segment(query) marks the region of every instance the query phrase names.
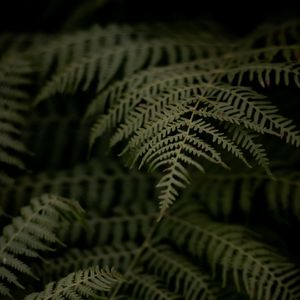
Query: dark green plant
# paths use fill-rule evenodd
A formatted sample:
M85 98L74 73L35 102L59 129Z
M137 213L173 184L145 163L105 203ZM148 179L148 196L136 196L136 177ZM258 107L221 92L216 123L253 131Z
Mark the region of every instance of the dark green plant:
M300 298L299 248L295 242L300 218L300 186L298 148L300 144L299 123L294 113L299 107L296 101L300 85L300 23L296 21L275 25L263 25L247 36L237 39L228 35L216 25L206 22L190 22L95 26L84 31L49 35L0 35L0 161L1 165L0 216L2 234L0 238L0 294L3 299L107 299L250 299L295 300ZM79 8L63 28L72 28L77 20L82 21ZM90 7L86 4L87 11L102 5L105 1L93 1ZM50 244L59 243L55 253ZM84 220L78 203L86 212ZM122 161L116 160L116 152L122 156Z

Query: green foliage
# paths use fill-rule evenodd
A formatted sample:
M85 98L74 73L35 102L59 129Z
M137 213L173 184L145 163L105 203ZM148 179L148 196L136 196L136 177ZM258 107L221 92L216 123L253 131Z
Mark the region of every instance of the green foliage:
M23 257L36 258L40 257L39 252L53 250L48 244L61 243L55 233L59 227L63 224L62 220L70 220L81 217L82 213L81 209L75 202L59 197L46 194L40 197L32 199L29 206L21 208L20 216L13 218L11 224L7 225L3 228L2 235L0 238L0 262L1 260L0 275L1 279L5 282L1 284L0 294L4 295L11 296L9 288L6 283L11 284L20 288L25 288L18 280L18 277L13 273L17 271L34 277L34 274L28 264L23 261Z
M172 216L168 217L166 226L171 229L166 231L168 235L179 247L187 247L189 254L199 256L209 264L213 277L216 277L218 273L223 286L227 285L230 280L238 291L244 291L252 299L294 299L298 299L300 295L300 273L297 265L280 255L275 249L253 238L245 228L235 225L226 225L210 221L204 214L203 216L189 213L186 220L181 216Z
M115 283L121 280L121 277L113 270L105 269L100 269L97 267L93 267L95 268L90 268L83 271L79 271L68 275L57 282L52 282L48 284L43 292L39 293L35 293L25 297L26 300L67 299L90 299L90 297L98 298L98 292L102 291L106 292L110 290ZM104 297L101 299L105 299Z
M10 169L12 168L25 169L25 166L22 157L27 151L25 146L22 142L22 132L20 128L24 127L25 119L25 114L28 109L28 101L29 95L26 91L26 88L31 82L29 78L32 72L29 62L13 54L6 57L0 58L0 164L1 168L0 175L0 185L7 184L13 180Z
M1 165L0 216L2 234L0 238L0 293L4 299L116 299L283 300L296 300L300 298L299 248L295 241L299 227L300 211L299 154L291 148L300 146L299 121L295 116L299 106L296 102L300 85L299 55L300 51L300 24L296 21L275 25L263 25L249 35L236 39L214 24L203 22L188 22L140 24L109 24L75 32L62 32L54 35L40 34L7 34L0 36L0 161ZM63 28L75 28L84 18L85 11L95 12L107 1L91 1L73 8ZM125 168L115 157L115 151L121 154ZM27 170L29 174L19 174L18 169ZM86 211L84 221L80 206ZM155 204L155 199L159 199L159 211ZM108 155L106 145L113 149ZM15 184L7 183L10 177Z
M115 130L110 139L110 145L113 146L123 140L127 140L127 145L121 155L128 155L130 164L139 163L139 167L146 165L152 170L161 170L165 172L157 185L160 191L159 199L160 200L161 218L178 196L178 189L184 188L191 182L187 166L192 166L204 173L204 160L228 168L222 157L224 152L228 152L250 167L249 159L253 160L270 174L268 158L262 145L256 141L258 135L269 134L278 137L295 146L300 146L299 134L290 120L280 115L276 106L269 101L263 100L264 96L251 86L245 86L254 82L262 87L273 86L281 84L300 86L297 56L299 52L299 44L274 46L264 45L258 47L253 45L246 49L244 41L233 43L229 40L227 45L218 53L194 59L189 62L174 64L166 62L166 66L150 68L132 75L126 73L122 79L111 85L97 96L88 109L87 116L101 111L107 101L109 105L108 112L100 116L91 129L90 146L100 136L108 130Z

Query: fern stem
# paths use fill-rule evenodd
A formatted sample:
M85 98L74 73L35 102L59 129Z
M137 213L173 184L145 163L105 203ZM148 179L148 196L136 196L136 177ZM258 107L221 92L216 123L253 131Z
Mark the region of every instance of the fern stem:
M154 222L143 242L139 249L138 249L136 254L132 261L128 267L124 275L125 279L129 275L134 268L136 264L139 260L141 256L145 249L147 249L150 245L152 236L153 236L160 223L156 221L154 221ZM116 286L109 298L109 300L114 300L120 290L122 286L122 282L118 282Z
M24 226L20 227L11 237L8 242L6 242L2 248L0 250L0 258L2 257L4 252L5 252L5 249L9 248L9 246L20 233L26 228L28 224L30 224L35 217L37 215L48 205L50 205L49 201L48 203L46 203L38 210L29 217L24 224Z

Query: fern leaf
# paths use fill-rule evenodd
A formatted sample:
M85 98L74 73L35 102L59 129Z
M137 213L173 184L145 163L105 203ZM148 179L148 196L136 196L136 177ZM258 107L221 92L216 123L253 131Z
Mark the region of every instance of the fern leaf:
M105 163L98 160L94 159L86 163L78 163L71 167L58 172L53 177L53 171L37 173L33 176L24 176L16 180L16 184L0 190L0 199L1 207L8 213L16 214L16 208L24 205L28 198L35 197L43 193L48 193L60 195L64 197L78 200L85 210L97 211L99 215L109 215L115 207L121 204L131 203L132 199L150 199L154 197L153 184L158 177L156 173L150 176L134 170L130 173L122 168L122 166L111 159L107 159ZM123 192L119 193L120 189Z
M295 264L279 254L271 247L261 242L254 239L245 228L235 225L229 225L219 224L210 220L204 216L194 214L194 217L190 216L188 220L177 216L172 216L168 217L167 221L170 231L167 230L168 236L174 239L178 245L182 246L186 245L185 240L189 240L187 247L191 254L196 255L203 259L207 260L211 267L213 276L217 276L217 268L221 268L221 276L224 287L231 281L235 286L238 291L244 291L248 294L250 298L261 299L298 299L300 291L299 289L300 271Z
M134 256L138 251L140 247L132 242L123 242L119 244L114 243L112 246L98 246L88 249L82 249L72 248L64 253L64 254L56 258L45 261L47 262L41 267L36 265L40 279L44 282L49 282L65 276L72 272L99 265L112 265L121 272L125 272L127 268L130 264Z
M282 45L285 46L290 45L294 43L299 43L300 40L299 27L300 29L299 20L291 20L278 24L263 24L259 26L247 37L241 41L241 46L244 46L245 48L254 47L259 43L264 46Z
M98 77L96 89L99 91L104 88L120 69L123 64L123 76L127 76L147 66L151 67L161 63L163 57L167 57L167 63L173 64L179 61L187 61L199 56L202 57L208 52L215 53L219 48L207 43L207 38L201 39L202 34L202 30L196 31L194 35L188 34L188 30L172 36L170 34L166 37L159 30L156 38L154 34L147 34L147 29L142 30L139 36L143 36L142 32L144 31L144 39L133 38L127 33L125 27L125 34L120 27L120 34L125 36L123 43L110 44L110 46L100 46L89 53L89 50L83 54L84 49L79 49L82 53L82 57L72 58L72 53L64 53L65 56L69 55L70 64L62 63L68 66L63 69L59 67L58 72L39 94L36 99L35 104L36 104L58 92L63 93L74 93L80 85L84 91L89 88L93 80ZM87 36L82 42L83 46L78 43L78 47L85 48L84 42L92 38ZM96 43L99 38L96 34ZM112 33L117 35L117 31Z
M201 182L201 186L188 188L183 196L186 199L192 197L197 199L215 216L219 218L228 219L235 211L239 210L244 216L250 214L255 211L256 207L260 207L263 202L267 210L265 212L272 215L277 218L300 218L299 204L298 197L300 184L298 172L286 170L281 167L272 173L273 178L261 170L253 170L246 172L243 170L239 170L232 172L216 170L212 168L203 175L199 174L194 180ZM259 199L257 197L258 193L261 193Z
M122 276L112 269L107 268L105 269L100 269L96 266L85 270L74 272L63 278L57 282L52 282L48 284L43 292L38 293L34 293L25 297L26 300L70 299L88 299L85 297L97 297L99 292L102 291L106 292L110 290L113 286L113 285L122 280Z
M56 237L55 232L61 225L61 220L67 220L79 217L82 213L81 209L73 202L63 198L49 195L44 195L40 197L32 199L29 206L26 206L21 209L21 216L13 218L12 224L8 225L3 228L2 236L0 238L0 259L1 263L0 272L0 277L7 282L19 287L22 287L13 272L17 271L34 277L31 268L18 257L21 256L33 258L39 257L39 252L53 250L48 244L60 243L60 240ZM8 287L4 285L6 291Z
M221 154L228 151L246 164L250 166L241 149L248 150L251 157L271 175L268 159L262 146L254 141L252 133L269 134L282 138L288 143L296 146L300 146L300 135L290 120L277 114L277 109L272 103L262 100L263 96L252 89L240 86L247 75L250 82L256 79L263 85L273 79L276 85L282 82L287 85L291 84L290 79L299 87L299 66L293 61L279 63L262 59L257 61L235 59L241 54L238 47L233 51L219 57L205 59L175 66L157 67L140 73L138 79L136 74L117 83L100 94L98 99L93 102L88 110L87 116L103 107L108 100L110 105L108 112L99 117L91 129L90 140L90 146L106 131L115 130L110 142L112 146L123 140L127 140L127 146L122 153L127 155L131 164L140 161L140 166L147 164L150 170L156 170L165 167L166 173L157 186L161 188L160 201L161 215L177 198L179 188L184 188L189 181L186 171L186 165L192 165L201 171L205 170L199 160L207 160L225 167ZM226 126L237 128L234 134L230 137L224 134ZM237 77L238 86L233 85ZM250 135L244 133L245 127ZM102 100L104 104L96 104ZM199 63L204 61L204 67ZM171 73L172 68L175 75Z
M132 274L131 273L130 278L133 282L134 286L131 294L135 298L148 300L152 299L163 300L170 300L181 299L180 295L172 292L164 288L162 284L159 283L157 279L153 276L147 275L138 275Z
M150 270L154 270L155 274L163 278L167 283L169 287L174 286L175 292L181 292L186 299L192 300L197 299L201 300L208 299L224 299L225 291L221 289L217 283L213 282L208 274L194 266L191 262L182 256L175 254L170 248L163 246L156 247L150 247L144 256L144 258Z
M29 104L28 101L29 95L24 91L31 82L28 78L31 74L32 70L29 63L19 57L12 56L4 58L0 61L0 161L1 167L4 171L0 175L0 184L5 184L12 180L13 182L13 177L9 171L11 167L22 170L25 170L25 165L22 160L22 155L28 152L25 146L21 140L22 126L24 126L26 113Z
M153 208L154 207L146 207L143 203L143 211L140 206L136 210L128 208L118 215L115 214L113 217L107 218L91 215L85 223L85 228L78 222L74 222L69 226L62 229L59 233L61 240L70 245L77 245L80 240L80 243L84 242L86 246L105 245L111 243L117 245L129 240L135 242L141 237L145 237L147 234L157 214Z

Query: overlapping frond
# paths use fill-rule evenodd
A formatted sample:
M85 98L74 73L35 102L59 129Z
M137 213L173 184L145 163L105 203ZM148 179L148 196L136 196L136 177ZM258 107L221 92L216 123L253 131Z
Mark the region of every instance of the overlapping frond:
M39 252L52 250L50 245L54 243L61 243L56 234L58 229L63 223L62 221L74 219L82 217L82 211L76 202L59 197L46 194L42 196L31 200L30 205L22 208L19 216L12 219L12 223L4 227L0 239L0 278L4 281L0 290L5 295L10 295L9 285L11 285L23 288L22 284L18 281L18 276L14 274L18 272L35 277L29 264L24 259L25 257L36 258L40 257Z
M192 255L194 255L207 262L210 266L214 277L221 277L224 286L233 284L237 290L246 293L252 299L298 299L300 294L299 282L300 278L300 272L299 268L293 261L289 261L286 257L282 256L274 249L268 245L256 240L250 232L243 227L236 225L230 225L222 224L212 221L204 215L192 213L186 218L179 215L175 216L169 215L166 220L165 227L167 236L180 247L184 247Z
M223 218L228 219L234 212L238 211L245 216L255 212L257 208L263 205L273 217L288 218L292 217L300 219L299 202L298 198L300 185L299 178L299 173L294 171L285 170L281 168L273 172L275 180L262 170L254 170L248 171L242 170L234 172L222 171L212 168L210 171L203 175L199 174L195 179L195 183L201 182L201 185L191 186L183 196L186 198L192 198L197 199L214 215Z
M219 284L213 281L208 273L200 268L197 267L185 257L177 254L169 247L163 246L159 246L157 247L150 247L147 251L143 258L146 262L147 266L150 270L154 270L155 274L163 279L169 287L182 294L185 299L196 300L194 299L203 300L210 300L225 299L226 290L222 290Z
M193 30L186 24L187 29L179 31L170 30L167 26L156 24L157 31L153 30L153 25L151 30L144 25L136 28L114 26L106 29L101 28L93 29L92 34L85 33L80 35L79 39L81 44L77 41L73 40L66 45L53 50L62 62L58 61L58 71L40 92L35 101L36 104L43 100L48 98L57 93L68 93L73 94L79 87L85 91L94 83L97 91L102 90L120 71L124 77L134 73L139 70L161 64L173 64L221 52L221 42L213 41L208 33L204 34L203 30L194 26ZM75 50L69 48L71 44ZM45 52L49 52L49 49L50 45ZM59 54L62 49L63 55ZM54 61L53 57L48 60ZM63 69L60 65L64 65Z
M86 115L100 114L91 129L90 146L92 146L96 139L107 131L112 131L111 146L123 140L128 143L122 153L128 156L129 162L149 166L150 170L162 170L166 173L158 183L161 214L178 198L178 189L183 188L190 182L188 168L189 164L204 172L203 162L208 161L227 167L222 157L224 152L229 152L250 167L249 157L265 169L271 175L268 158L262 145L255 140L256 135L268 134L276 136L295 146L300 146L300 136L291 120L280 115L277 108L261 94L249 85L266 87L279 84L300 86L300 71L297 57L300 48L298 44L255 47L250 46L247 50L237 42L220 53L188 62L150 68L116 82L103 90L91 104ZM102 113L104 107L108 107L107 113Z
M124 273L130 264L134 256L139 251L139 246L131 242L122 242L121 244L110 246L98 246L88 249L71 248L62 255L56 258L47 260L43 266L36 266L37 273L42 281L43 282L49 282L64 277L70 273L95 266L113 266L120 272Z
M263 26L245 38L235 40L211 25L182 22L174 24L128 25L109 25L66 35L20 36L5 35L0 38L0 163L10 168L24 168L21 158L26 149L19 142L24 122L28 96L26 92L33 67L35 79L32 91L37 93L35 104L47 100L34 108L22 138L37 156L33 159L34 175L16 178L15 185L0 189L0 218L7 224L11 218L12 224L5 226L0 242L0 294L6 299L12 296L23 299L24 293L8 287L22 287L26 275L40 277L40 284L47 284L44 291L30 295L25 299L143 299L147 300L172 299L239 300L243 299L272 300L295 300L300 298L300 268L294 261L289 237L282 237L283 246L270 236L260 238L243 226L228 224L229 220L239 221L253 211L255 231L281 237L259 221L275 221L269 211L282 217L292 215L291 226L298 225L300 214L299 194L300 188L298 172L276 167L270 163L265 146L264 135L281 139L285 143L300 147L300 135L292 121L279 113L285 109L272 93L290 86L292 95L300 86L300 22L291 22L277 26ZM103 155L105 142L92 152L102 157L86 162L89 122L95 120L90 132L90 148L105 132L111 146L120 147L127 166L147 167L151 174L135 170L127 171L109 157ZM48 261L36 262L41 252L51 250L54 242L66 244L69 248L44 256ZM76 203L60 197L77 199L87 211L87 221L65 222L82 214ZM195 183L183 196L182 205L168 210L179 197L179 192L191 183ZM160 215L152 204L157 195L153 188L157 181ZM99 268L106 265L113 266L125 274L126 281L112 270ZM29 282L27 288L37 292L42 287L35 281ZM228 223L219 223L210 219L208 210L217 219L224 215ZM37 197L15 217L16 211L32 197ZM10 60L7 54L21 52L23 58ZM80 118L91 97L95 98L88 106L83 124ZM285 233L285 227L278 221L276 225ZM61 196L38 196L46 192ZM287 252L281 254L275 245ZM256 165L260 170L249 169Z
M34 293L29 295L24 298L27 300L50 300L77 299L79 300L84 299L99 298L99 292L106 292L110 291L114 284L122 280L122 276L113 269L106 268L101 270L98 266L75 272L74 272L63 278L57 282L52 282L46 285L45 290L39 293Z
M157 214L154 208L141 203L139 206L130 208L123 209L122 213L109 217L89 216L89 219L85 223L83 228L80 223L73 222L69 227L62 228L59 235L64 242L70 245L78 244L79 241L87 246L103 245L112 244L117 245L129 240L130 241L135 242L140 238L144 238L147 234L151 227L151 225L157 216Z
M1 206L9 212L15 212L15 207L19 207L24 205L28 198L37 196L43 193L48 193L57 194L69 198L78 200L82 205L86 209L96 210L99 215L109 214L116 206L122 203L130 203L133 198L146 199L150 199L154 197L153 184L158 176L154 174L150 176L137 171L127 172L121 165L109 158L106 162L102 162L97 159L91 160L86 163L76 164L71 168L56 172L54 177L54 171L47 171L35 174L34 176L24 176L19 178L14 186L5 188L0 191L0 198Z
M164 287L164 286L155 276L139 274L131 274L130 279L132 280L133 286L131 294L133 298L149 300L151 299L162 300L177 300L182 299L181 295L170 291Z

